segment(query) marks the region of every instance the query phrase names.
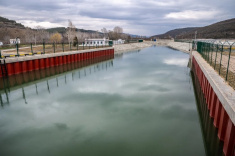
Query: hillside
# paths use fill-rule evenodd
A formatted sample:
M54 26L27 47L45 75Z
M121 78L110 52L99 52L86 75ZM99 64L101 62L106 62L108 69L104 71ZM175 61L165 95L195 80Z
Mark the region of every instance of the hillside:
M190 39L194 38L196 30L197 32L197 38L215 38L213 39L222 38L235 38L235 18L227 20L226 20L203 27L187 28L176 29L166 32L165 34L157 35L152 36L151 38L168 38L185 39Z
M24 25L20 24L22 23L17 23L16 21L12 20L10 20L6 18L0 16L0 28L14 28L21 29L25 29Z
M178 35L183 34L185 34L198 28L196 27L189 27L187 28L183 28L171 30L163 34L157 35L152 36L152 38L162 38L160 39L168 38L166 39L170 38L174 38Z

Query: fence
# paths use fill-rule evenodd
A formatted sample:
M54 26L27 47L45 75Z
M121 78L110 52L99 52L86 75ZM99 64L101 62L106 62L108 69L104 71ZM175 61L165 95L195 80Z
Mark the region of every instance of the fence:
M43 42L42 44L34 45L32 43L30 44L15 44L13 49L10 45L11 48L7 49L6 47L1 49L0 52L0 58L13 57L17 57L30 55L41 54L53 53L71 51L75 51L89 49L94 49L98 48L109 47L109 45L92 45L94 46L83 44L85 43L79 43L75 45L74 45L70 43L47 43Z
M192 43L192 39L174 39L174 42L179 42Z
M224 42L216 40L207 40L205 41L199 41L193 42L193 49L196 48L197 50L206 61L217 71L220 76L222 76L235 90L235 42L224 41Z

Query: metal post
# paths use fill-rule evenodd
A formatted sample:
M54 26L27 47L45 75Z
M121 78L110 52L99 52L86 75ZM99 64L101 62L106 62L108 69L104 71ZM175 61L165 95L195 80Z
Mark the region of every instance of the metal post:
M210 64L212 65L212 57L214 56L212 56L214 49L214 44L212 44L211 55L211 60Z
M55 42L53 42L53 46L54 52L55 54Z
M45 55L45 41L43 39L43 52Z
M227 80L228 73L230 60L232 45L231 44L230 48L229 55L227 68L226 75L226 82Z
M209 47L208 52L208 64L210 61L210 56L211 48L211 44L209 42L209 46L208 49Z
M19 47L17 42L16 45L17 54L19 57Z
M31 52L33 56L33 51L32 44L31 42Z
M208 43L208 48L207 53L208 57L207 55L208 61L209 64L210 57L209 53L210 55L210 43Z
M78 41L77 43L77 52L78 50Z
M218 44L217 46L215 59L215 61L214 70L216 67L217 56L218 48Z
M64 42L62 42L62 47L64 53Z
M207 43L205 43L204 53L205 57L206 62L207 60Z
M69 42L70 50L71 52L71 42Z
M219 74L220 75L221 66L222 56L223 49L223 45L222 44L221 56L220 61Z
M84 42L83 44L83 51L84 49Z

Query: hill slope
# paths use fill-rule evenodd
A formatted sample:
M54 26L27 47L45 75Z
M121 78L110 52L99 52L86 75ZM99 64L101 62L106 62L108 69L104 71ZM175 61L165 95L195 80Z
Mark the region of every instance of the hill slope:
M14 28L21 29L25 29L24 25L20 24L22 23L17 23L16 21L12 20L10 20L6 18L0 16L0 28Z
M180 29L176 29L166 32L165 34L157 35L152 36L151 38L171 38L186 39L190 39L194 38L196 30L197 32L197 38L215 38L213 39L222 38L235 38L235 18L231 19L215 23L208 26L202 27L184 28Z
M157 35L152 36L152 38L163 38L161 39L168 38L173 38L171 37L175 38L177 35L181 34L185 34L198 28L196 27L187 27L189 28L185 28L175 29L171 30L163 34Z

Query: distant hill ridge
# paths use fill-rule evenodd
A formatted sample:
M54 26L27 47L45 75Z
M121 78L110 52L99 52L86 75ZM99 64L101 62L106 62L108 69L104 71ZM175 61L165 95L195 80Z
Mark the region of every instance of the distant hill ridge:
M20 23L15 22L17 21L11 20L10 20L6 18L0 16L0 28L11 28L22 29L26 29L26 27ZM66 32L66 27L55 27L57 28L52 28L44 29L47 31L51 33L57 32L62 33L62 34ZM93 33L98 32L93 30L77 29L76 27L76 31L91 33ZM33 30L36 30L32 28L30 28Z
M0 16L0 28L12 28L25 29L25 26L20 23L15 22L17 21L11 20L10 20L6 18Z
M196 30L197 32L197 38L215 38L213 39L222 38L230 38L234 39L235 37L235 18L231 19L230 19L212 24L204 27L192 27L176 29L169 31L163 34L151 36L151 38L158 38L162 39L167 38L186 39L190 39L194 38Z

